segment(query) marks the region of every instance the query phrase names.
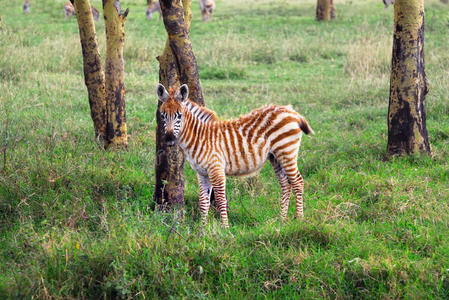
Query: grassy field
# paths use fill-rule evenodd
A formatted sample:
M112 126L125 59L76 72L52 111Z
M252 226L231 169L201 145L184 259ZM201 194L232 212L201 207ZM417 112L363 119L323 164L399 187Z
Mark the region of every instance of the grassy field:
M230 234L220 228L218 216L211 213L206 235L199 235L198 186L194 172L186 165L186 196L185 217L153 211L156 86L158 78L157 55L161 54L166 38L165 30L157 15L150 21L145 20L145 0L122 1L122 6L131 8L126 27L125 62L129 152L102 152L94 139L82 69L82 59L76 20L63 21L62 5L66 1L32 1L31 14L23 16L19 0L0 0L2 23L0 36L0 298L207 298L449 298L449 43L449 7L436 0L426 0L426 34L425 57L430 89L427 99L427 124L433 153L431 157L403 157L386 160L387 116L393 21L393 9L384 10L380 0L336 1L337 20L327 23L314 22L315 0L218 0L216 12L211 22L202 24L198 2L194 1L191 37L207 106L223 118L235 117L265 104L290 104L308 119L317 135L304 137L300 151L299 166L305 180L305 216L303 220L294 219L294 204L290 207L288 223L279 220L281 191L268 163L257 177L228 179ZM96 22L103 58L105 51L104 23ZM95 0L94 5L101 8L101 1Z

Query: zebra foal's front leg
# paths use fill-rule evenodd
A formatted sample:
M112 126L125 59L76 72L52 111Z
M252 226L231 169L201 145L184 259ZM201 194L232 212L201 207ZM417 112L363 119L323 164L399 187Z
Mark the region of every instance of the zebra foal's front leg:
M209 173L209 178L213 188L214 192L215 200L219 209L221 218L221 225L226 228L229 228L228 218L227 211L227 204L225 188L226 183L225 172L223 168L219 166L214 166Z
M208 176L203 176L199 174L197 174L200 189L199 202L201 216L201 220L203 227L207 225L207 221L208 213L210 206L210 198L212 187Z

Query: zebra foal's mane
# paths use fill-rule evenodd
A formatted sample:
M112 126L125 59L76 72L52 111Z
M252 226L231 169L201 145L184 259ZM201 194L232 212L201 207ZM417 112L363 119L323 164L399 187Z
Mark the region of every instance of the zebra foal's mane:
M200 120L204 123L209 123L215 121L219 120L218 119L215 112L197 104L194 102L188 99L185 105L187 108L192 114L192 115Z

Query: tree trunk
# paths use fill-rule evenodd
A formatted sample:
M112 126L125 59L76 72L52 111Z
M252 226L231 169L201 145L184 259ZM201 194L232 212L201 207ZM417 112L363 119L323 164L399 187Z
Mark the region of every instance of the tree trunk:
M83 64L85 84L88 90L89 106L90 104L91 115L94 125L95 135L103 144L107 138L106 135L106 111L105 88L105 77L102 68L95 28L93 17L91 11L89 0L76 0L74 4L79 30L83 56Z
M441 0L442 3L447 4L449 3L449 0Z
M335 11L334 0L329 0L330 2L330 18L331 20L335 19Z
M317 0L316 15L316 20L319 21L327 21L331 20L335 18L335 15L334 0Z
M107 118L106 129L108 146L121 147L127 147L128 143L127 136L125 101L124 70L123 50L124 42L124 27L129 9L122 13L119 0L103 0L103 8L105 21L106 37L106 64L105 68L106 90L106 102Z
M184 206L184 155L181 149L176 145L168 148L164 143L164 131L163 122L159 110L161 102L158 102L158 108L156 112L157 127L156 128L156 164L155 168L156 178L154 197L155 202L162 211L172 207ZM161 56L158 57L160 66L159 75L159 80L165 87L179 87L179 76L175 58L169 45L169 41L167 40L165 48Z
M394 16L395 30L393 42L393 48L388 119L388 137L387 156L399 155L431 152L426 125L426 118L425 97L429 89L424 66L424 0L396 0L394 7Z
M189 99L201 105L204 105L204 101L197 68L197 63L193 51L189 36L191 17L191 0L182 0L182 4L180 0L161 0L161 8L164 18L164 22L168 35L168 42L173 54L178 71L179 79L180 83L189 85Z
M198 74L196 60L192 48L189 36L191 17L191 0L169 0L161 0L160 2L164 22L168 37L164 51L158 58L160 66L159 76L160 81L164 86L178 88L181 83L187 83L189 90L189 99L203 106L204 102ZM154 199L159 209L164 210L173 207L184 205L184 155L182 151L178 146L168 147L164 144L163 139L164 134L162 120L159 111L160 102L156 114L157 123L156 136L156 181Z
M127 147L126 113L125 106L124 65L123 57L124 35L124 26L128 12L128 8L123 15L120 10L120 0L103 0L103 9L105 18L106 38L107 42L106 61L106 75L102 69L101 62L93 17L89 0L70 0L74 5L79 28L82 49L85 84L88 90L89 102L96 136L101 140L104 147L112 146L121 147Z

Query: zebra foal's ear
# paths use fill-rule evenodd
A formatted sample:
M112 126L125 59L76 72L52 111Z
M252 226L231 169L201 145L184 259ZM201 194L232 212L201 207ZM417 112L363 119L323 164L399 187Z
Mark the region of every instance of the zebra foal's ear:
M159 83L158 82L156 89L156 93L158 97L159 101L164 102L169 98L169 95L167 91L163 85Z
M177 100L181 101L181 102L185 101L188 97L188 93L189 93L187 84L182 84L177 94Z

